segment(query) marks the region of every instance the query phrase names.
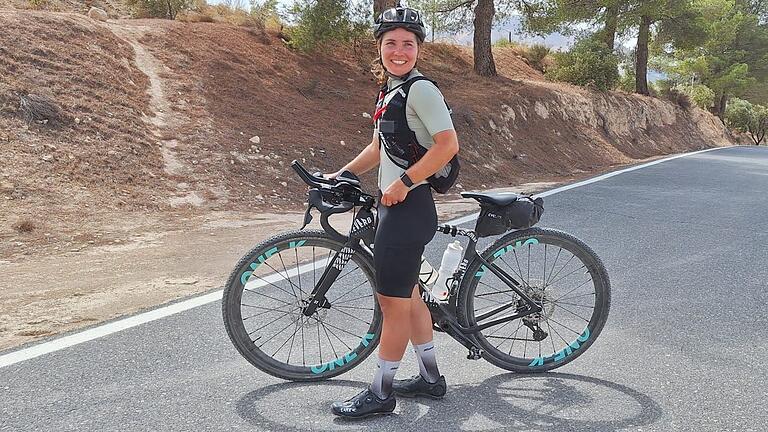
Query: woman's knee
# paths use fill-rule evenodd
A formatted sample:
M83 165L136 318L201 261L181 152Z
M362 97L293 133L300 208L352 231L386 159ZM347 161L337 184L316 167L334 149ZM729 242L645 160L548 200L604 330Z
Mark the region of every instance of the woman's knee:
M392 297L378 294L378 299L380 308L385 318L388 317L401 316L410 314L411 306L411 298Z

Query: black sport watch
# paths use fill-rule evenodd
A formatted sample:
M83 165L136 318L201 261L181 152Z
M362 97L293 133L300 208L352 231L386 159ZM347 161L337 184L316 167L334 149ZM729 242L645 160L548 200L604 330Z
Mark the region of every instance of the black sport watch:
M413 182L409 176L404 172L400 177L401 181L409 188L413 186Z

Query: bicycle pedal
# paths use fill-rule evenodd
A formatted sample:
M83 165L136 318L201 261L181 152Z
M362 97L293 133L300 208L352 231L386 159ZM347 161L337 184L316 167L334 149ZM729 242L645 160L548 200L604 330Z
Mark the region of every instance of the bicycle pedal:
M467 354L467 359L474 360L478 360L482 358L483 352L482 350L475 348L471 348L468 355Z

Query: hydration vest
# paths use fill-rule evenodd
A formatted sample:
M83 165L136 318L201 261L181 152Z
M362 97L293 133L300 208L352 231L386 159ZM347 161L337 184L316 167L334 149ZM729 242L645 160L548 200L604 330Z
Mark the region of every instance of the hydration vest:
M384 146L385 153L394 164L403 169L407 169L421 159L428 150L419 143L415 134L408 126L406 114L406 104L410 88L416 81L427 80L436 85L434 81L422 76L416 76L393 88L388 90L386 85L381 88L377 101L375 114L373 120L378 123L380 143ZM460 165L458 155L455 156L442 168L426 180L437 193L445 194L455 183L459 174ZM384 101L385 96L393 92L397 92L385 105Z

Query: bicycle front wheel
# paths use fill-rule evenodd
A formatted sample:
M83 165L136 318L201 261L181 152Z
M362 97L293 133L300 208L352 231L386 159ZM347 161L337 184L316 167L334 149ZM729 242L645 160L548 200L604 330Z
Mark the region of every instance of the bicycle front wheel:
M520 283L518 288L542 308L541 312L488 327L473 336L484 352L484 357L493 364L507 370L525 373L541 372L557 368L577 358L593 343L605 325L610 307L610 282L602 261L585 243L568 234L554 229L533 228L509 233L482 251L481 256ZM514 290L477 259L469 264L459 292L458 308L468 326L486 323L526 310L527 305ZM492 311L505 305L510 307L491 316Z
M334 257L346 246L321 231L308 230L290 232L269 239L257 246L242 258L230 276L224 291L222 304L223 318L228 335L239 352L254 366L274 376L293 381L314 381L326 379L346 372L364 360L376 348L381 322L381 313L375 298L375 280L371 254L361 248L352 249L350 258L314 312L308 316L304 313L312 292L326 268L332 264Z

